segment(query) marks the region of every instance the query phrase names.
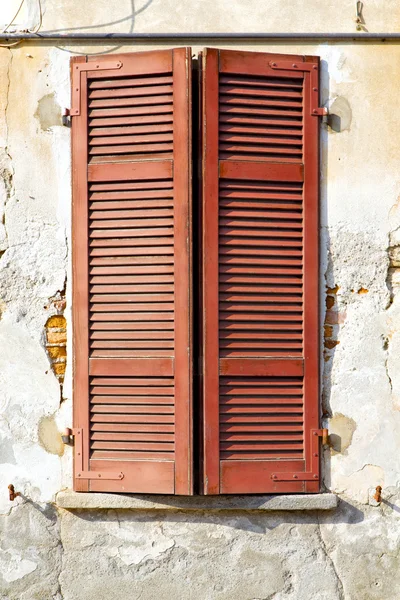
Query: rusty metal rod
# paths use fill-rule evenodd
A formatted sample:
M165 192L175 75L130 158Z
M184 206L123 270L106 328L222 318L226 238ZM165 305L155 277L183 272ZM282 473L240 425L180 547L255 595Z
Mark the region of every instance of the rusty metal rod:
M15 489L13 484L9 484L8 486L9 494L9 500L13 502L16 497L20 496L20 492L15 492Z
M374 498L375 501L379 503L382 501L381 493L382 491L382 487L378 485L376 488Z
M371 42L381 42L400 41L400 33L364 33L360 34L335 32L331 33L291 33L287 32L277 33L258 32L254 33L248 32L224 32L196 33L192 32L166 33L60 33L43 32L35 33L23 33L0 33L0 41L7 42L28 40L43 41L66 41L77 42L100 41L115 41L148 42L189 41L246 41L250 42L259 41L272 42L287 41L298 42L313 41L339 41L356 43Z

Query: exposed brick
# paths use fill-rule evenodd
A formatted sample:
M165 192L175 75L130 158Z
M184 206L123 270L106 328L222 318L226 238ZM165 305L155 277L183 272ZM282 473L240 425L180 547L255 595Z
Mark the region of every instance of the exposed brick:
M66 356L66 347L64 346L60 346L56 345L58 346L47 346L47 351L50 358L54 359L65 358Z
M326 339L324 342L324 346L329 349L332 349L340 343L339 341L331 339Z
M56 375L63 375L65 374L66 366L66 362L53 362L52 366L53 370Z
M333 307L335 303L335 298L332 296L328 296L330 295L326 296L326 308L329 309Z
M47 329L47 343L50 344L65 344L66 342L66 331L55 331L51 329Z
M66 326L66 320L64 316L60 315L54 315L47 320L46 324L46 328L65 328Z
M325 324L332 324L330 325L342 324L345 322L346 318L347 315L345 311L340 312L336 310L328 310L326 311L325 320Z
M327 294L332 295L336 295L339 290L340 289L338 285L337 285L332 288L327 287Z
M46 347L52 369L60 384L62 387L64 380L64 376L66 368L66 358L67 354L66 347L67 338L66 327L66 320L64 316L60 314L52 316L48 319L45 327L46 331ZM64 299L60 299L56 299L57 305L58 303L57 310L64 310ZM52 300L53 304L56 303Z

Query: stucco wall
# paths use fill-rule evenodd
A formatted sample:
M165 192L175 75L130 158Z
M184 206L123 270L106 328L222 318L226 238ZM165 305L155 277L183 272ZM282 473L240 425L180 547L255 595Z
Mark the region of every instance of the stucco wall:
M400 291L400 157L399 130L400 45L392 44L218 44L223 47L319 55L322 59L322 98L334 116L322 128L321 185L321 265L322 403L325 423L330 429L332 447L324 452L324 480L326 488L341 495L340 507L331 513L210 513L109 511L66 511L53 505L57 491L71 486L72 451L61 444L59 431L71 425L70 208L70 130L61 125L61 109L69 106L69 60L71 53L125 52L152 48L145 45L118 46L27 43L0 50L0 597L9 600L99 600L119 595L142 600L161 598L220 600L394 599L400 597ZM47 0L44 4L43 30L131 31L355 31L354 1L223 1L163 0L111 2L105 1ZM364 3L365 27L370 31L395 31L400 29L400 4L375 0ZM38 17L37 2L30 0L17 21L21 29L35 26ZM382 484L384 501L378 506L369 505L369 491ZM11 483L24 495L10 504L6 484ZM65 348L64 322L50 317L64 315L67 326L66 352L49 348ZM20 2L8 2L5 24Z

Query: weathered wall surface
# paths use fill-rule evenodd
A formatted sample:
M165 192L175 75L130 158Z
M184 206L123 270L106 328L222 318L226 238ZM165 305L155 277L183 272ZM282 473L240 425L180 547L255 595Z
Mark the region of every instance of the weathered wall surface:
M400 165L399 120L400 46L394 44L245 44L244 49L321 55L323 72L322 101L331 108L330 125L323 125L321 167L321 323L323 354L322 407L331 435L331 448L324 453L325 487L341 495L339 510L325 514L193 513L57 510L53 504L57 491L71 486L71 450L62 446L59 431L71 424L70 245L70 131L61 124L61 108L69 106L69 54L133 51L147 46L51 45L29 43L0 49L0 598L6 600L99 600L121 595L144 600L159 598L222 600L395 599L400 597L400 433ZM255 0L207 2L148 0L111 3L105 0L49 2L44 2L43 30L126 31L355 31L353 1L272 0L266 5ZM365 27L370 31L400 30L400 5L396 2L364 2ZM36 27L39 4L29 0L17 20L21 29ZM380 506L369 505L369 490L382 484L384 500ZM23 495L12 504L8 501L7 484L12 482ZM2 21L12 17L20 1L10 1Z

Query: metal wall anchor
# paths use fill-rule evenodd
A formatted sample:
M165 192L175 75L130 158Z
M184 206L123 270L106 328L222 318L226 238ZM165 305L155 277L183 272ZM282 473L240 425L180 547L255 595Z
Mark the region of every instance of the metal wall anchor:
M379 503L382 501L381 493L382 491L382 487L378 485L376 488L376 492L373 498L374 498L375 501Z
M9 484L8 486L9 494L9 500L13 502L16 497L21 495L20 492L15 492L15 489L13 484Z

